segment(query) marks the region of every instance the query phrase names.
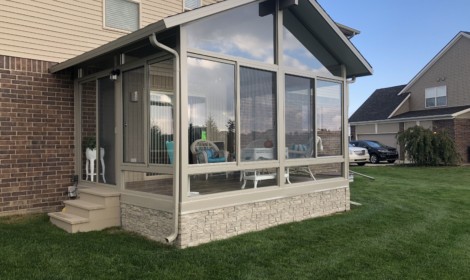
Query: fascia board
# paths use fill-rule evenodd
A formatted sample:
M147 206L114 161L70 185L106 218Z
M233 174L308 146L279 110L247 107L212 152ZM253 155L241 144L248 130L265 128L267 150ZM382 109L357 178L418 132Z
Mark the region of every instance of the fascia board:
M375 120L360 122L351 122L348 124L353 125L362 125L366 124L383 123L393 123L407 121L412 121L433 120L441 120L454 119L454 116L450 114L446 114L448 115L425 116L420 117L402 118L393 119L379 120Z
M309 1L313 7L317 10L324 19L331 27L337 34L340 37L344 44L348 46L348 47L364 66L371 75L373 72L372 66L369 63L362 55L346 36L343 34L338 26L331 18L321 6L314 0L309 0Z

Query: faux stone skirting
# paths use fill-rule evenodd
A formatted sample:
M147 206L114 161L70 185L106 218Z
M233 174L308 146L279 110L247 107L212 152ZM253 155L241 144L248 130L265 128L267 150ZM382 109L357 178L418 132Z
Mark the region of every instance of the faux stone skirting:
M290 197L221 208L180 215L179 223L179 234L175 243L176 247L184 248L226 238L253 231L257 231L278 225L346 211L350 210L350 200L349 187L314 192L307 194ZM146 208L127 204L121 204L122 225L124 229L136 232L156 241L165 242L164 240L172 231L173 222L171 213Z

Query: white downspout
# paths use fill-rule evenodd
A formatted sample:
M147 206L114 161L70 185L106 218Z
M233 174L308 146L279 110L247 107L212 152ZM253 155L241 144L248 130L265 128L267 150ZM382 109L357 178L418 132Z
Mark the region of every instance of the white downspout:
M180 152L176 144L175 146L174 151L174 166L176 167L174 170L173 195L174 197L174 211L173 215L174 227L173 232L168 236L164 239L169 243L173 242L178 236L179 224L179 192L179 169L177 166L176 162L178 162ZM179 99L180 72L179 70L180 60L178 52L167 46L157 41L155 33L152 33L149 38L151 45L157 48L161 49L170 53L175 56L175 73L176 77L175 90L175 96ZM179 125L179 109L177 105L175 116L175 123ZM176 134L174 141L175 144L180 142L179 139L179 134Z

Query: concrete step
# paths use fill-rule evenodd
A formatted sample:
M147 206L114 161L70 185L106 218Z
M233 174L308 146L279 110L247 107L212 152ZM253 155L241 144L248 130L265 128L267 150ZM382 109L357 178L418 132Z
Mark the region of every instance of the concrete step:
M67 213L61 212L54 212L47 215L50 217L51 224L52 223L62 229L70 233L74 233L79 231L81 225L88 224L90 219L79 216Z
M110 189L106 188L79 188L79 194L80 200L106 206L104 207L113 206L120 206L120 193Z
M120 218L120 206L110 206L106 207L103 205L90 202L79 199L80 200L72 200L64 201L65 207L63 211L67 213L91 219L89 221L105 220L109 218ZM113 225L118 227L119 225Z

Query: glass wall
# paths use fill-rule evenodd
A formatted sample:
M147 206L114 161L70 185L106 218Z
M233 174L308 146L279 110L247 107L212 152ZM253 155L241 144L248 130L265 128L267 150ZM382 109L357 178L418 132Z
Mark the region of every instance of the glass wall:
M145 163L144 152L144 132L145 126L144 113L144 67L139 68L123 72L122 98L123 104L123 140L124 148L123 152L124 162L129 163Z
M115 81L106 77L98 80L99 91L98 92L98 122L99 144L97 165L100 175L98 179L100 183L112 184L116 184L115 164L116 160L115 156L116 152L115 137Z
M188 47L253 60L268 63L274 63L274 43L275 1L271 0L263 2L250 4L198 20L192 23L187 26L187 37Z
M189 133L190 157L189 161L191 164L216 163L221 163L235 160L236 119L235 121L235 66L230 64L189 57L188 60L188 107L187 111L189 122Z
M96 181L96 161L97 157L96 150L96 93L97 95L96 80L87 82L80 84L81 108L81 144L82 150L81 156L82 160L81 167L82 172L81 175L82 180L92 181ZM93 166L89 166L91 162Z
M149 156L149 164L172 164L174 160L173 158L174 136L174 106L175 102L174 89L174 60L172 59L154 63L149 65L149 107L150 119L149 123L150 127Z
M325 81L321 80L317 80L316 93L317 94L316 101L316 111L318 135L322 141L323 150L318 152L318 156L338 156L342 155L343 118L342 109L342 84L338 82Z
M240 125L241 157L241 161L273 160L277 159L277 112L276 83L276 73L245 67L240 67L240 115L241 121Z
M285 80L285 118L286 146L288 150L285 157L290 159L301 158L308 158L315 157L316 147L314 140L315 135L314 106L315 99L314 94L314 80L310 78L299 77L290 75L286 75Z

